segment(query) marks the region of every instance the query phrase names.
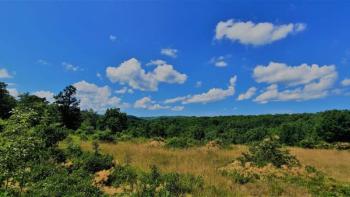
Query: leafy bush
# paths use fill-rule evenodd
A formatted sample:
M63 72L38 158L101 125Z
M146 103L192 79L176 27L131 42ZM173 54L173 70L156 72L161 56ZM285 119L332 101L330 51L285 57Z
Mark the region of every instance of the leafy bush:
M275 136L264 139L262 142L256 143L249 147L249 152L247 153L243 153L241 157L238 159L243 163L250 162L258 166L264 166L270 163L275 166L277 167L281 167L283 165L291 166L295 166L300 165L298 161L294 156L290 155L288 151L280 148L283 148L279 142L279 138Z
M114 142L116 139L115 135L109 130L104 130L106 131L96 131L96 132L93 136L94 139L102 141L110 142Z
M166 147L173 148L188 148L193 146L197 144L198 143L194 140L189 138L181 137L175 137L168 139L166 142Z
M113 185L114 186L120 186L121 184L128 183L132 188L135 183L136 185L137 180L137 175L136 171L132 167L128 165L124 166L120 165L117 165L112 171L110 175L108 180L109 184Z
M192 175L188 174L183 175L176 173L171 173L164 175L164 181L165 185L164 189L168 192L169 192L170 196L180 196L186 193L190 193L194 191L195 189L199 189L203 188L203 183L204 185L203 179L200 177L196 177Z
M103 170L109 169L114 165L113 161L113 157L109 155L104 155L97 153L83 153L83 154L78 160L78 168L81 168L91 173L94 173Z
M68 197L73 196L80 197L89 196L93 197L102 195L102 193L97 187L93 186L92 181L92 177L85 172L81 171L75 171L71 174L66 170L61 169L52 175L42 180L37 182L32 186L28 192L28 196L38 196L38 197L57 196Z

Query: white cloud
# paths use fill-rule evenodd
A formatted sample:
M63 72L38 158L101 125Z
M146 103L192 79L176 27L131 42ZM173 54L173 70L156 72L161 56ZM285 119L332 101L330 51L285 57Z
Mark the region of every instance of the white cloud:
M302 23L291 23L287 24L277 25L267 22L259 23L255 23L251 21L244 22L231 19L226 21L221 21L217 24L216 28L216 32L215 39L220 40L225 38L233 41L237 41L242 44L249 45L253 45L257 46L271 43L275 41L280 40L286 37L290 34L300 32L305 30L306 25Z
M53 103L54 101L54 93L53 93L49 91L35 91L37 92L33 92L32 94L41 98L45 98L48 102Z
M100 87L92 83L89 83L85 81L81 81L74 84L73 84L77 89L77 97L80 101L80 107L83 109L92 109L98 112L103 113L108 108L127 108L128 104L127 103L123 103L119 97L113 96L112 95L111 89L107 86Z
M144 91L154 91L158 90L158 85L160 82L169 83L174 83L183 84L187 79L187 75L179 72L174 69L172 65L164 63L159 64L153 71L147 72L141 67L141 63L135 58L132 58L122 63L117 67L107 67L106 72L107 76L112 83L118 82L121 84L128 84L130 87Z
M217 101L222 100L230 96L234 95L235 91L235 85L237 78L235 75L234 77L230 78L229 85L227 89L215 88L210 89L209 91L204 93L192 95L189 95L181 97L177 97L165 100L164 103L171 103L182 102L182 104L199 103L205 104L208 103Z
M81 70L79 66L76 66L70 63L64 62L62 62L62 66L64 66L64 67L67 71L71 71L75 72Z
M184 101L192 96L189 95L187 96L177 97L169 99L167 99L163 102L166 104L170 104L179 102Z
M340 83L344 86L350 86L350 78L346 78Z
M269 84L276 83L281 83L285 84L289 86L294 86L303 84L307 84L314 81L327 78L334 79L338 76L334 65L330 65L320 66L316 64L309 65L305 64L302 64L298 66L289 66L283 63L270 62L268 66L259 65L254 69L253 76L257 82L261 83L262 82L271 83Z
M13 88L7 88L8 91L10 95L16 98L19 96L19 91L18 93L17 89Z
M184 106L175 106L170 109L173 111L183 111L184 110Z
M197 81L195 85L196 88L198 88L202 86L202 81Z
M171 108L170 106L162 105L159 104L154 101L149 97L144 97L140 99L136 101L135 100L134 106L135 108L139 108L151 110L169 109Z
M210 63L216 66L217 67L226 67L228 64L226 59L231 56L220 56L218 57L213 57L210 61Z
M246 92L239 95L237 99L237 100L241 101L242 100L246 100L251 98L256 93L257 89L258 88L252 87L250 88L249 88Z
M146 66L150 66L155 65L157 66L166 64L167 63L163 60L158 60L160 59L156 60L151 60L148 64L147 62Z
M167 64L163 64L158 66L154 69L153 74L156 80L160 82L172 83L176 83L183 84L187 79L187 75L185 74L183 74L175 70L172 65Z
M132 94L135 92L133 90L126 87L124 87L120 89L115 91L115 93L120 94L124 94L127 93Z
M3 68L1 69L0 70L0 79L11 78L12 78L11 74L4 68Z
M328 95L336 80L338 75L334 65L319 66L315 64L311 65L304 64L292 67L282 63L276 63L272 62L267 66L258 66L254 69L254 73L253 75L256 81L260 83L263 82L271 84L264 92L256 97L254 101L262 103L266 103L272 101L288 101L293 100L300 101L321 98ZM278 88L278 84L285 85L287 89L280 91ZM291 89L290 88L296 86L296 87Z
M167 48L162 48L160 53L163 55L170 56L168 57L176 58L177 56L178 51L177 49Z
M113 42L115 42L117 38L115 37L117 36L111 35L110 34L109 39Z

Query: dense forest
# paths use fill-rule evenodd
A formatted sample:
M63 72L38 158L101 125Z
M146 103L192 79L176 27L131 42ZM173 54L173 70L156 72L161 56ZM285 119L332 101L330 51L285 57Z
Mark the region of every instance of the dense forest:
M223 144L247 144L260 141L269 136L279 136L278 140L285 145L313 148L328 148L337 147L350 141L350 110L334 110L310 114L294 114L272 115L205 117L161 117L148 119L131 116L121 112L119 108L109 109L102 115L90 110L86 111L80 109L75 86L69 86L56 95L54 103L50 103L44 99L27 93L21 95L17 98L12 97L6 88L6 83L0 83L0 196L26 195L31 196L101 196L101 192L92 182L92 175L100 170L109 169L115 165L111 156L100 154L98 143L94 143L94 152L84 152L78 147L67 140L68 135L75 135L83 139L89 139L113 142L136 138L151 138L166 141L168 146L182 148L199 145L215 140ZM154 166L149 173L144 173L140 176L138 196L152 196L159 184L173 185L186 179L190 183L200 184L200 180L195 177L181 177L178 173L161 175ZM130 179L129 175L135 178L136 174L130 173L129 167L114 167L116 177L122 172L129 173L126 180ZM167 193L191 190L179 187L180 188L165 188ZM60 148L59 143L66 138L66 148ZM154 183L155 177L164 177ZM154 187L149 188L153 183Z

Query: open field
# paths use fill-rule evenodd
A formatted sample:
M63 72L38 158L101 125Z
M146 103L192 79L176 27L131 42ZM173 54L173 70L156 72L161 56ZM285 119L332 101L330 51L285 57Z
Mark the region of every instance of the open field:
M229 149L209 149L205 147L200 147L185 149L169 149L159 146L152 146L147 142L142 142L138 143L132 142L120 142L115 144L107 143L101 143L100 146L102 152L113 155L116 160L121 163L127 163L143 170L148 170L150 165L154 164L158 166L161 171L168 172L190 173L191 174L203 176L207 188L198 195L205 196L240 196L253 195L266 196L271 194L271 185L259 183L252 183L241 185L233 183L219 173L217 169L227 164L238 156L247 149L245 146L236 145ZM339 181L346 182L350 182L350 152L346 151L294 148L288 148L303 164L314 166L324 172L331 177ZM288 196L308 196L307 192L303 188L299 188L289 185L281 185L285 189L283 195ZM85 150L91 150L91 143L82 141L80 146ZM217 189L207 189L213 186Z

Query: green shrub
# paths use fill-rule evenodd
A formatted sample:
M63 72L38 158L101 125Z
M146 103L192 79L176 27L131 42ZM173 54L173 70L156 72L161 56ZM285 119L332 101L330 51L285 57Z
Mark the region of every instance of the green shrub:
M84 153L80 159L79 166L83 169L89 172L94 173L103 170L109 169L114 165L113 162L113 157L109 155L105 155L93 153Z
M113 142L116 140L116 136L109 130L104 130L106 131L95 131L97 132L93 135L93 139L100 140L100 141Z
M115 166L110 175L108 180L109 184L113 185L114 186L119 186L122 184L128 184L133 187L136 184L137 180L137 174L135 170L131 166L127 165L123 166L122 165L118 165L116 166Z
M189 138L181 137L175 137L168 139L166 142L166 147L173 148L188 148L196 145L198 143L194 140Z
M195 189L199 189L203 188L203 184L204 184L203 180L201 177L197 177L189 174L182 175L177 173L171 173L164 175L164 182L165 186L164 188L170 195L171 196L180 196L186 193L190 193L194 191Z
M281 167L283 165L291 166L295 166L299 165L299 162L294 156L290 155L288 151L283 149L279 141L278 137L274 136L275 137L270 137L265 139L261 142L257 143L255 143L249 147L249 152L247 153L243 153L242 156L238 158L242 163L250 162L260 167L266 165L270 163L277 167Z
M92 183L92 176L85 172L81 171L75 171L69 174L67 170L61 169L52 175L40 181L34 183L32 187L28 190L28 196L35 196L42 197L55 196L68 197L72 196L79 197L83 197L87 196L91 197L98 196L102 196L102 192L96 187Z

